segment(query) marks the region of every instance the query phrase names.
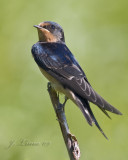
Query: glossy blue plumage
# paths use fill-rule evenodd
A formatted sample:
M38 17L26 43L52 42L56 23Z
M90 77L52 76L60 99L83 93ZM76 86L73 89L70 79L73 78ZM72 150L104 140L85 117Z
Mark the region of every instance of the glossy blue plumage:
M39 42L35 44L34 44L32 48L32 53L35 60L39 67L43 68L49 75L53 77L66 89L71 90L74 94L76 98L76 102L77 104L80 108L89 124L92 125L92 123L95 123L96 125L103 134L106 137L95 118L88 102L89 101L95 104L110 118L106 110L117 114L122 114L118 110L111 105L98 94L95 91L91 86L86 77L83 71L71 52L70 51L65 44L66 43L53 43Z
M47 54L52 60L58 62L58 63L62 62L60 63L70 65L74 64L79 66L78 63L70 51L64 43L49 43L39 42L35 44L34 44L32 48L32 50L33 56L39 54Z

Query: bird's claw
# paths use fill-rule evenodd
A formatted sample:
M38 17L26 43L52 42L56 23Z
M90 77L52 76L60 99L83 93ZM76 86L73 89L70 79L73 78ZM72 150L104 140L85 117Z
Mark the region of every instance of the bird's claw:
M66 103L68 99L65 95L65 98L64 103L59 105L57 109L60 110L62 109L64 112L64 108ZM59 92L57 96L59 97Z
M63 104L61 105L64 107L68 99L69 98L65 96L65 100Z

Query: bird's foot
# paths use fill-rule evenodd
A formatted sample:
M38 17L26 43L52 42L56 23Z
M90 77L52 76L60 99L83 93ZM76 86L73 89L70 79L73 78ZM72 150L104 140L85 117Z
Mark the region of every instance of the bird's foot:
M62 105L64 108L65 106L65 105L68 99L69 98L65 96L65 100L63 104Z
M66 101L67 103L68 97L65 96L65 99L63 105L62 103L63 110L64 112Z
M64 112L65 105L68 99L65 95L65 99L63 104L59 103L61 104L59 104L57 109L59 110L63 110ZM57 96L59 97L59 92Z

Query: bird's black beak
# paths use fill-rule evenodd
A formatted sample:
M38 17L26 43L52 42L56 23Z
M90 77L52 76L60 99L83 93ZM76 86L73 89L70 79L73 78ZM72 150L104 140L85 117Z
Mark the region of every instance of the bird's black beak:
M41 29L41 28L43 28L38 25L34 25L33 27Z

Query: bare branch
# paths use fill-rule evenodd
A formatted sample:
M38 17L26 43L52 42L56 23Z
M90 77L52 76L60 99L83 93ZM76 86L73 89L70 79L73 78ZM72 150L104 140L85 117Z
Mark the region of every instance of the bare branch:
M62 105L59 100L59 96L58 98L56 91L52 87L50 81L48 84L48 90L51 100L52 103L57 117L58 121L60 125L61 130L65 143L65 144L67 148L70 159L71 160L79 160L80 156L80 151L78 143L76 137L70 133L66 118L64 110L64 107L65 103Z

